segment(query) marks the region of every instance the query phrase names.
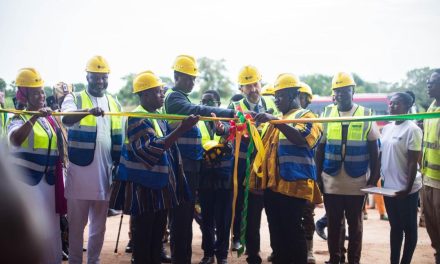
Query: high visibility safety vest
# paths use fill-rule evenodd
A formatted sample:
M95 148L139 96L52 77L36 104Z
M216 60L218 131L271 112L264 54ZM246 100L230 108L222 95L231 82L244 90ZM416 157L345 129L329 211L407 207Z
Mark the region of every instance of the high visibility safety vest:
M424 119L424 135L423 152L422 171L425 176L435 180L440 181L440 118L434 119ZM426 112L433 112L440 111L440 107L435 106L436 102L435 99Z
M247 150L249 145L243 142L240 145L239 157L240 161L239 165L243 170L246 163L242 162L246 159ZM261 98L263 107L266 111L270 109L274 109L272 115L276 116L279 115L278 109L277 108L273 100L265 100L263 97ZM233 103L235 110L249 111L253 111L255 109L249 109L250 107L247 101L244 98L237 102L233 102ZM268 123L264 123L259 126L259 130L262 138L267 129L269 124Z
M281 131L279 134L278 158L279 164L279 171L281 178L287 181L305 180L309 179L316 180L316 166L314 160L314 151L306 146L299 146L294 144L290 142ZM305 109L299 109L285 118L288 119L299 119L311 110Z
M268 110L272 108L274 112L272 113L276 114L280 113L279 112L276 106L275 101L275 97L271 95L264 95L260 97L264 98L262 99L266 105L267 108L266 109Z
M97 129L97 121L95 116L91 115L88 115L68 129L68 147L69 161L79 166L86 166L92 163L94 157L94 153L96 145ZM122 117L116 116L111 116L111 154L113 162L118 163L120 158L122 139ZM75 101L78 109L94 108L94 106L86 90L84 90L78 94L74 94ZM119 112L121 111L120 107L114 98L110 95L106 95L108 102L110 112Z
M169 182L169 161L166 153L157 157L160 161L149 169L144 163L143 163L138 160L132 146L129 142L127 134L122 149L121 158L116 179L116 180L133 182L152 189L160 189L166 186ZM154 128L156 136L160 138L166 134L159 125L156 119L143 119ZM145 113L150 113L141 106L139 106L132 112ZM129 122L134 119L141 120L140 118L129 117L127 121L127 129L131 123Z
M231 154L227 154L222 156L221 160L219 165L213 168L214 169L216 170L217 175L221 175L227 177L231 176L232 158L233 160L232 152ZM220 143L221 139L221 137L215 134L211 135L205 122L206 121L198 121L198 126L201 132L202 138L202 146L209 141L215 141L216 143Z
M187 159L194 160L202 160L203 158L202 138L200 130L197 126L193 126L191 129L182 134L182 136L177 139L177 143L182 157ZM166 108L166 103L171 93L182 93L169 88L165 94L165 103L163 109L165 114L170 114ZM180 121L175 121L171 120L167 123L170 125L171 129L175 129L180 123ZM187 96L183 93L188 101L191 102Z
M11 152L13 157L13 162L21 169L25 172L25 182L32 186L34 186L38 184L45 175L46 182L50 185L54 185L55 181L55 169L57 160L59 156L57 145L57 135L50 124L47 121L47 125L51 132L50 134L43 126L39 119L34 125L28 136L18 148L11 148ZM21 115L20 117L25 122L29 120L31 116L25 115Z
M348 175L354 178L356 178L366 174L369 167L369 157L367 136L371 128L371 122L350 122L348 129L344 153L343 149L342 124L338 122L324 123L324 130L326 134L325 159L323 165L323 171L331 176L335 176L341 171L342 161L344 164L344 168ZM326 107L323 115L326 117L339 117L339 113L336 105L332 106ZM372 111L359 105L352 116L372 116Z
M5 133L6 131L6 127L7 113L0 113L0 137L2 137ZM0 108L1 109L2 109L1 105Z

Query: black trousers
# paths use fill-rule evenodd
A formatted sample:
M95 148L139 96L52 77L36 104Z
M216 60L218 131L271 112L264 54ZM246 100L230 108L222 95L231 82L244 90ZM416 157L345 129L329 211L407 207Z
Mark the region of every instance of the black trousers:
M161 262L162 241L166 224L167 224L167 210L161 210L156 212L150 212L131 217L133 226L133 255L134 263L139 264L160 264Z
M192 243L193 233L192 226L194 215L195 201L196 189L197 185L194 181L199 178L199 172L189 172L185 171L189 186L194 186L191 189L191 200L180 204L176 207L170 210L170 219L171 223L170 236L170 246L172 259L172 263L181 264L190 264L192 255Z
M171 210L171 219L170 242L170 246L172 259L172 263L181 264L191 264L192 248L192 236L193 238L192 226L194 211L195 201L190 201L181 204Z
M248 201L247 223L246 236L246 244L248 256L246 260L249 263L254 264L258 264L263 262L259 254L260 250L260 226L262 211L264 207L264 195L255 193L249 192Z
M307 264L307 248L304 230L302 226L302 216L306 201L307 200L288 196L266 189L264 196L264 202L269 226L269 230L271 234L271 243L274 255L273 262L275 264L288 264L292 263L297 264Z
M418 192L414 192L416 193L410 194L403 198L389 197L384 197L385 204L388 215L391 228L390 233L390 245L391 249L390 262L392 264L407 264L411 263L412 257L417 244L418 236L417 216ZM400 255L403 241L404 239L404 244L402 257L400 259Z
M341 244L343 245L344 238L341 237L341 225L343 222L344 214L348 224L349 240L347 253L348 263L353 264L357 264L360 262L362 247L363 226L362 209L364 204L365 196L363 195L348 195L328 194L324 194L324 203L328 219L328 246L330 257L330 263L339 263L342 255L341 248Z
M208 256L211 257L215 255L218 259L226 259L227 257L229 245L229 234L231 222L232 210L232 189L199 189L199 198L202 211L202 223L201 227L202 233L202 248L204 252L204 256Z

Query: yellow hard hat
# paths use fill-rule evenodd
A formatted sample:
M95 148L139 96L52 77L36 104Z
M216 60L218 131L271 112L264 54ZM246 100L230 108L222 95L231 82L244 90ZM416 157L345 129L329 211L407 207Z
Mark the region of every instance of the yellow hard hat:
M255 83L261 81L262 77L258 70L255 66L254 66L249 65L245 66L240 70L238 78L238 84L241 85L246 85Z
M206 142L203 145L203 149L206 151L208 151L214 148L215 147L223 147L223 144L221 144L214 140L210 140Z
M40 74L36 69L32 68L23 68L19 70L15 83L17 87L21 87L38 88L42 87L44 85L44 81L42 79Z
M194 57L187 55L179 55L175 60L174 64L172 68L175 71L187 74L195 77L198 76L198 68L197 63Z
M274 85L271 83L267 84L262 88L262 95L273 95L275 94L274 89Z
M94 56L89 60L87 64L86 69L87 72L98 73L110 73L109 65L108 64L106 60L101 56Z
M344 72L337 72L339 73L335 74L332 80L332 89L336 89L349 86L356 86L356 84L351 74Z
M214 140L210 140L203 144L204 154L204 158L208 164L215 165L215 164L219 165L221 161L221 159L224 154L223 152L222 154L222 150L224 146L225 145L221 144Z
M137 93L145 90L161 86L165 85L164 84L160 78L155 75L152 71L144 71L136 76L133 81L133 93Z
M311 87L307 84L303 82L300 82L300 85L299 92L308 94L310 97L310 99L313 99L313 93Z
M298 77L293 74L289 73L283 73L278 76L276 81L274 85L274 92L284 89L291 88L300 88L300 81Z

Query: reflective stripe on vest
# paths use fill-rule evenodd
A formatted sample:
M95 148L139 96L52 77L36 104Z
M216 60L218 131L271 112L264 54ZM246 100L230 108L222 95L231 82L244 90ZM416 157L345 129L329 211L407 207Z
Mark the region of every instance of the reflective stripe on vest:
M169 181L169 162L165 151L159 158L159 162L150 168L145 164L138 161L137 156L133 151L132 146L129 142L128 135L126 135L123 147L122 148L122 153L117 175L115 179L125 181L130 181L152 189L160 189L166 186ZM148 121L152 124L157 137L163 137L165 133L159 125L156 119L143 119ZM150 113L141 106L139 106L131 112L144 113ZM127 123L133 117L129 117Z
M177 143L182 157L187 159L194 160L203 160L203 152L201 134L199 129L197 126L193 126L192 128L184 133L177 139ZM170 94L174 92L179 92L169 88L165 94L165 103L163 109L165 114L177 114L175 113L169 113L166 108L166 102ZM170 128L174 130L180 123L180 121L170 120L169 122ZM185 94L186 99L191 103L191 102Z
M26 176L25 180L28 184L33 186L38 184L45 175L46 182L52 186L55 182L55 168L59 155L57 145L57 136L51 125L47 123L48 128L51 130L51 136L41 124L39 119L34 125L27 138L23 142L19 148L11 148L11 152L13 155L13 162L20 168L26 172ZM26 115L20 115L24 122L29 120L30 116Z
M96 123L97 125L96 117L92 115L87 115L86 117L82 118L80 122L75 124L68 129L68 149L70 162L80 166L86 166L93 162L96 143L97 130ZM111 155L114 162L119 162L123 135L122 126L122 117L116 116L110 116L111 126ZM74 94L75 102L76 100L77 109L95 108L86 90L84 90L78 94ZM120 112L121 109L115 100L111 95L106 95L110 112Z
M6 117L7 113L4 113L0 112L0 138L5 134L6 130ZM2 109L1 105L0 108L1 109Z
M326 136L325 157L323 165L323 171L330 175L334 176L339 173L343 162L344 164L344 168L348 175L354 178L359 177L367 173L369 166L369 157L367 136L371 128L371 122L350 122L347 133L347 138L345 148L345 157L343 151L342 124L338 122L326 123ZM324 111L324 117L339 117L337 106L327 106ZM358 117L365 116L371 116L372 113L370 109L358 106L353 115Z
M440 181L440 118L434 119L424 119L424 141L423 146L424 150L423 152L422 171L425 176L430 178L434 180ZM440 107L436 107L436 101L434 100L427 112L431 112L440 111Z
M294 144L290 142L282 132L280 132L279 135L278 158L280 175L284 180L289 181L304 180L309 179L316 180L316 168L314 160L314 151L306 146L299 146ZM301 109L292 113L282 118L286 119L299 119L311 110ZM294 128L295 124L288 124Z

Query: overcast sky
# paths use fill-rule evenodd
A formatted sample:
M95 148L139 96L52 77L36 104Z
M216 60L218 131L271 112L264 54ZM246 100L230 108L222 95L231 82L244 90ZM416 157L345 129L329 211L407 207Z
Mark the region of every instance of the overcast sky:
M0 0L0 77L10 83L15 77L18 69L25 67L36 67L48 86L58 81L65 81L70 83L85 82L85 64L92 55L102 55L108 60L111 69L109 89L114 92L122 86L121 77L132 72L136 73L149 69L162 76L172 76L171 66L175 57L180 54L188 54L197 57L224 58L232 80L236 80L238 71L243 65L252 64L260 68L265 82L273 81L279 73L290 72L300 75L315 73L331 74L341 70L358 73L365 80L394 82L403 79L407 71L419 67L440 67L440 0L294 0L280 1L274 0L258 1L224 0L220 1L200 0L125 1L71 0Z

